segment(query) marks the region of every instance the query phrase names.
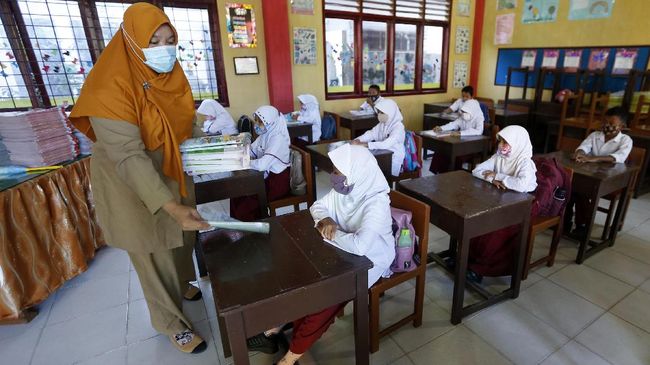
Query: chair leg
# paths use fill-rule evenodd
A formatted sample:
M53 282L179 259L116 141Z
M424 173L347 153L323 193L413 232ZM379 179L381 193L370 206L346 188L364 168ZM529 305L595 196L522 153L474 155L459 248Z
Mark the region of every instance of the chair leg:
M610 226L612 222L614 212L615 212L614 208L615 206L618 202L618 196L611 200L608 208L607 215L605 223L601 237L602 240L605 240L609 233L610 229L613 229Z
M417 275L416 280L416 288L414 308L415 310L415 317L413 323L413 327L420 327L422 324L423 312L424 292L425 294L426 264L417 269L422 271Z
M270 215L270 217L275 217L276 215L276 209L271 207L269 207Z
M526 252L526 258L524 263L524 267L522 275L522 280L526 280L528 276L530 268L530 265L532 257L532 253L534 244L534 240L535 236L534 237L532 229L529 229L528 234Z
M370 353L374 353L378 351L379 347L379 293L375 291L370 291L370 306L369 310L370 328Z
M554 265L554 263L561 235L562 237L563 225L561 221L554 229L547 262L547 267L550 267Z
M296 212L300 210L299 205L300 204L295 204L293 205L294 211L295 212Z

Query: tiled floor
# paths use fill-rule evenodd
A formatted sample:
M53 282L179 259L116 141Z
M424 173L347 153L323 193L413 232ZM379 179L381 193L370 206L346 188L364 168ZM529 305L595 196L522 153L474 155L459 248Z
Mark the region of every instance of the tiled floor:
M632 201L626 224L614 247L607 249L577 266L573 261L577 252L575 244L562 240L555 267L536 269L523 284L520 297L486 309L463 320L462 324L454 326L449 323L453 283L448 275L434 265L428 268L423 326L416 329L409 325L381 341L380 351L371 356L372 364L544 364L650 364L650 194ZM224 359L209 282L200 281L205 299L185 305L184 311L195 324L198 331L209 343L208 349L200 355L184 355L176 351L164 336L158 335L151 327L139 283L124 251L106 247L99 251L87 272L74 279L39 306L41 314L28 325L0 327L0 364L120 364L231 364L233 359ZM354 364L352 308L347 307L345 316L337 321L299 363L304 364ZM409 309L414 291L412 283L406 283L386 294L381 305L382 324ZM430 249L439 249L448 243L448 235L432 226L430 234ZM251 354L252 364L271 364L276 358L263 354ZM504 279L494 278L486 281L492 291L501 290L508 284ZM318 173L319 197L328 189L329 180L326 174ZM226 212L227 204L218 203L202 208L204 212ZM535 251L540 254L547 248L549 237L541 236ZM474 293L466 292L466 304L476 300Z

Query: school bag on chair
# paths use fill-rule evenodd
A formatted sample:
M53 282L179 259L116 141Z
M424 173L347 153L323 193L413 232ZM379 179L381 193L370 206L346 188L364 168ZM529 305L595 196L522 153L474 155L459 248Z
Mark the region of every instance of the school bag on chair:
M246 115L242 115L238 120L237 126L239 133L242 133L246 132L248 133L252 133L252 127L253 123L250 117Z
M331 114L325 114L322 119L321 124L321 140L330 140L336 138L336 122L334 118Z
M567 203L571 193L571 186L568 173L561 167L555 158L535 157L533 160L536 166L537 187L534 193L535 197L533 204L532 209L537 215L550 217L561 215Z
M303 174L302 157L298 151L291 149L290 152L291 167L290 168L290 190L292 195L296 195L298 196L306 194L306 182Z
M403 172L410 172L415 171L422 166L420 166L418 155L418 151L415 142L415 136L414 132L410 131L406 131L405 134L404 145L405 151L405 155L403 163Z
M415 233L415 230L412 224L412 212L392 207L391 206L392 227L395 240L395 247L396 253L395 258L390 268L391 272L408 272L413 270L418 266L420 259L415 253L417 252L416 248L418 239Z

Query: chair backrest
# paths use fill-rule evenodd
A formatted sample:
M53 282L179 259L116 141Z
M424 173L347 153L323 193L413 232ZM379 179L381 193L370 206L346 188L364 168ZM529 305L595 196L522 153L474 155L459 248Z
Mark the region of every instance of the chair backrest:
M530 107L525 105L519 104L508 104L507 106L507 110L521 112L527 113L530 109Z
M391 202L391 206L397 208L409 211L412 213L412 224L419 239L419 249L418 253L422 261L422 264L426 265L426 259L428 252L429 223L430 219L430 209L429 205L395 190L390 190L389 195Z
M312 168L311 155L297 146L293 145L290 145L290 148L300 153L302 160L302 165L303 175L305 179L306 185L306 193L309 207L313 203L315 199L313 195L313 191L314 177L312 173Z
M562 103L561 116L561 121L564 120L578 117L584 95L584 92L581 88L577 93L566 95L565 96Z
M643 164L645 158L646 152L645 148L637 147L633 147L626 161L626 164L636 166L640 168ZM638 182L638 171L633 175L631 185L631 191L635 190Z
M581 140L574 138L569 137L565 137L563 136L562 138L558 137L559 139L559 146L558 150L567 152L572 153L575 151L582 142Z
M630 124L630 128L633 129L641 128L646 129L649 127L650 119L650 98L644 95L640 95L638 100L636 109L634 115Z
M480 108L482 113L484 117L484 122L491 123L494 121L490 118L490 110L487 104L480 102L479 101Z
M599 96L592 97L589 109L589 116L588 123L589 129L587 133L599 128L601 124L604 119L607 108L609 101L610 93L606 93Z
M481 103L485 104L488 108L494 108L494 100L490 98L480 97L474 97L474 99L475 99Z

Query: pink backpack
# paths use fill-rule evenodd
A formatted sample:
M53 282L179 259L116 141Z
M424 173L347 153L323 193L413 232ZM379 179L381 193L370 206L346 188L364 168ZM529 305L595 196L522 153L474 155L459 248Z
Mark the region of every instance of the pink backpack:
M414 270L417 266L419 261L416 254L417 238L412 222L412 212L392 207L391 206L392 226L393 232L395 239L395 247L396 253L395 258L390 268L394 272L408 272Z

